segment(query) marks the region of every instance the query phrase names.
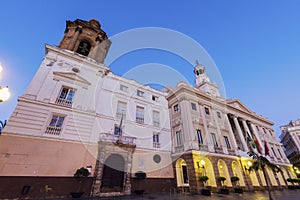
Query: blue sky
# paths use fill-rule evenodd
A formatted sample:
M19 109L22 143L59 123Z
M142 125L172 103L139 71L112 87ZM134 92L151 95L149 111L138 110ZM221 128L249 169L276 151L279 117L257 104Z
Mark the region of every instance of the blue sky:
M300 107L299 101L300 97L299 87L300 61L300 2L296 0L280 1L272 0L205 0L194 0L186 1L170 0L128 1L116 0L104 1L100 0L88 1L69 0L35 1L19 1L13 0L1 2L0 11L0 61L4 68L0 78L0 86L9 85L13 97L8 101L0 104L0 120L8 119L17 103L17 97L23 94L39 66L45 54L44 44L58 45L63 35L66 20L74 20L78 18L88 20L93 18L98 19L109 37L130 29L145 27L160 27L175 30L190 37L203 46L217 66L224 83L227 98L238 98L250 109L268 118L275 123L274 127L276 134L280 134L278 127L287 123L293 119L298 119ZM110 66L112 71L121 75L132 67L149 63L159 63L173 67L185 76L190 83L194 83L193 66L180 58L166 52L151 50L128 53Z

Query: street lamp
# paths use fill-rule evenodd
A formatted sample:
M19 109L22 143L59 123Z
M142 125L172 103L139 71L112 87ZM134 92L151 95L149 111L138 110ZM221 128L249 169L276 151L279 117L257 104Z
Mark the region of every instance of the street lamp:
M10 95L10 93L8 87L8 86L2 88L0 85L0 102L3 102L9 99ZM0 62L0 73L2 72L3 68Z
M8 87L8 86L2 88L0 85L0 102L3 102L9 99L10 95L10 93Z

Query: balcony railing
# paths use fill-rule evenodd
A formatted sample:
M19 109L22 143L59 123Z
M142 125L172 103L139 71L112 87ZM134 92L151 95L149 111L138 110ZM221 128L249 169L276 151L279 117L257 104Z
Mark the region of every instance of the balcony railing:
M178 146L177 145L174 149L174 153L177 153L185 151L184 150L184 146L182 145Z
M142 124L144 124L144 118L138 117L136 117L136 122Z
M61 129L61 127L58 127L48 126L45 132L46 135L60 135Z
M160 148L160 143L158 142L153 142L153 147L156 148Z
M215 148L215 152L218 153L223 153L223 148L221 147L213 147Z
M154 121L153 120L153 125L157 127L161 126L160 125L160 122Z
M121 145L125 145L136 146L135 142L136 138L134 137L125 136L113 134L107 133L100 133L99 141L100 139L100 141L109 142Z
M231 155L235 155L235 150L233 149L226 149L228 150L228 154Z
M199 146L199 150L202 151L208 151L208 146L203 144L198 144Z
M57 98L55 103L62 106L67 107L72 107L72 101L70 100L65 99L61 98Z

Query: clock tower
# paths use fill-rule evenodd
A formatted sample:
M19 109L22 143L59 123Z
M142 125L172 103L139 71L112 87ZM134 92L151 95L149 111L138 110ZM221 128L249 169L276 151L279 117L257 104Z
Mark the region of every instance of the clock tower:
M206 74L206 70L205 66L202 65L197 62L195 63L197 63L195 67L194 68L194 73L196 76L196 81L195 79L196 85L196 86L199 90L204 92L207 94L214 96L220 96L218 87L215 83L211 83L209 78Z
M77 19L74 21L66 21L66 27L64 36L59 45L60 48L69 50L77 53L91 58L100 63L103 63L106 56L111 43L106 34L101 28L100 24L97 20L93 19L88 21Z

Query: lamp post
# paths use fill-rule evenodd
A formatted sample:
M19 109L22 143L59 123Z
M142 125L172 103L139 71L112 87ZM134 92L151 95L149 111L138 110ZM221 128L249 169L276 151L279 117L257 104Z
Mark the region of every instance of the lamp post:
M3 102L9 99L10 95L10 92L7 85L6 87L1 87L0 85L0 102ZM3 68L0 62L0 74L3 70Z

